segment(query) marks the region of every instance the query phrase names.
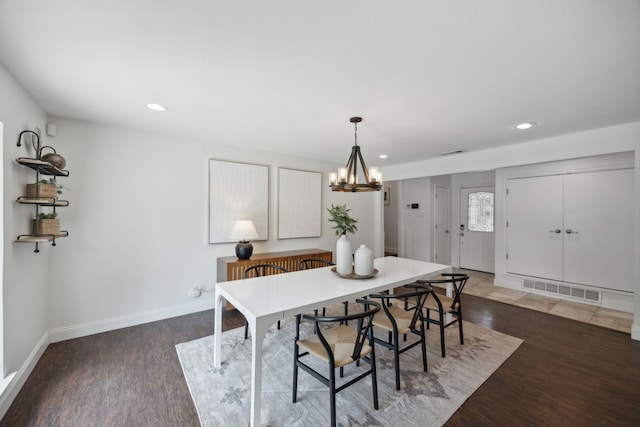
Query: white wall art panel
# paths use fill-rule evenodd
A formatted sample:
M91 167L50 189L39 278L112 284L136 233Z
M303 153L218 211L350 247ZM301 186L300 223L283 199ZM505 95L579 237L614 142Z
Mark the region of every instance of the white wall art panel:
M225 243L235 241L228 238L234 225L237 220L252 220L260 236L257 240L268 240L268 166L240 163L211 159L209 166L209 184L210 194L209 217L209 243Z
M278 239L300 238L307 237L321 237L321 193L322 177L321 173L283 168L279 168L278 187Z

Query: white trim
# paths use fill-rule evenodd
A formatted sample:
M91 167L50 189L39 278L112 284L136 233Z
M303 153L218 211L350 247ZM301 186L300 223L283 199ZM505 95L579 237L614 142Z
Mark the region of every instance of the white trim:
M3 395L5 388L8 383L8 379L11 375L6 376L5 378L6 370L4 362L5 355L4 332L4 301L3 297L4 293L4 281L0 279L0 380L0 400ZM2 196L2 200L4 200L4 159L4 150L0 150L0 196ZM0 244L0 278L5 277L4 276L4 244ZM0 147L4 147L3 140L4 124L0 120ZM4 227L0 227L0 241L4 243ZM0 224L4 224L4 208L0 212Z
M0 419L5 415L10 406L43 354L50 342L50 333L46 332L42 337L31 352L21 367L17 372L10 375L3 381L3 386L5 382L7 382L6 387L0 395Z
M194 303L179 305L163 309L154 310L96 321L78 324L50 330L52 344L53 343L81 337L151 322L189 314L201 311L209 310L213 310L214 306L214 298L212 297L205 300Z

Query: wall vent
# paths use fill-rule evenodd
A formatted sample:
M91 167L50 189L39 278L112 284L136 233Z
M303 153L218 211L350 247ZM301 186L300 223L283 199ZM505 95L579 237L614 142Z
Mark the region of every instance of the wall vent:
M586 289L582 287L573 285L551 283L541 280L524 278L523 283L523 288L526 289L538 291L546 293L569 297L582 300L599 303L601 302L601 292L593 290Z
M449 152L439 153L438 156L447 156L451 155L460 154L465 152L465 150L454 150Z

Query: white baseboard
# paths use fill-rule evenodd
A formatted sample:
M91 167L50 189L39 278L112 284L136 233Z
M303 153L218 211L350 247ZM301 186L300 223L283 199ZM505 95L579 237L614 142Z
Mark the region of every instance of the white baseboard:
M195 303L186 304L155 310L101 320L82 324L78 324L50 330L50 342L53 343L109 331L179 316L207 310L213 310L214 306L214 297L204 299Z
M36 365L42 355L50 343L50 333L46 332L31 352L21 367L13 376L9 381L5 388L0 395L0 419L5 415L10 406Z

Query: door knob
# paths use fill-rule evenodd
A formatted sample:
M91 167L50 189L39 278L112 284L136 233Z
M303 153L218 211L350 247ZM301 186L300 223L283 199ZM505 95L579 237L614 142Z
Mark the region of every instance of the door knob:
M568 229L567 229L564 231L568 234L578 234L578 232L574 230Z
M549 232L557 234L561 233L563 231L560 229L556 229L554 230L549 230Z

